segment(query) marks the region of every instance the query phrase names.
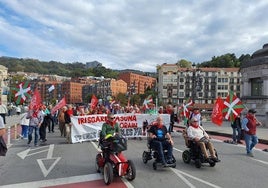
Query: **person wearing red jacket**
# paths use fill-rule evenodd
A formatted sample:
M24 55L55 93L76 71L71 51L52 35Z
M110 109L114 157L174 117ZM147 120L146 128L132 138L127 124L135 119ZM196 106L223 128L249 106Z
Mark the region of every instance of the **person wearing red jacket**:
M246 151L248 156L254 157L252 150L258 142L258 138L256 134L256 127L262 124L256 119L255 114L257 111L254 109L249 109L247 115L243 118L242 123L242 128L244 131L244 137L246 145Z

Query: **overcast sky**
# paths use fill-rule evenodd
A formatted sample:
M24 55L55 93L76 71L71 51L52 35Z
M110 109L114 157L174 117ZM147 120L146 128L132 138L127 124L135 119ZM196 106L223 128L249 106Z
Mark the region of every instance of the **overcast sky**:
M262 47L267 42L268 30L268 0L141 0L0 0L0 56L5 56L21 58L33 58L42 61L58 61L63 63L99 61L107 68L116 69L133 69L152 72L156 72L156 66L165 63L174 63L182 59L197 63L208 61L214 56L218 56L228 53L234 53L238 58L242 54L251 54Z

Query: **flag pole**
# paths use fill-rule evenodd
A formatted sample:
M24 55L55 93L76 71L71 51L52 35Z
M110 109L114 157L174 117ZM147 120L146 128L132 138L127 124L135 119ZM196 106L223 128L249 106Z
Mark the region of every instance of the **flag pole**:
M156 102L155 109L156 107L155 112L157 112L158 108L158 100L156 96Z

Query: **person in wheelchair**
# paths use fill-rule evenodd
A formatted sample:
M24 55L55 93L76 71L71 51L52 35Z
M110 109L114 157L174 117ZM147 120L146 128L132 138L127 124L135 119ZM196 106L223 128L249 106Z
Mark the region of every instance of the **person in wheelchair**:
M120 127L118 123L116 122L115 117L113 113L109 113L108 115L107 113L107 119L105 123L103 123L102 128L100 134L100 145L103 147L112 147L112 143L113 137L119 136L120 134Z
M219 162L219 160L216 155L214 147L208 135L204 129L198 124L199 120L197 118L193 117L190 121L189 123L189 127L187 129L187 134L188 138L196 143L200 148L204 156L206 161L210 163L213 162ZM207 147L210 153L210 158L207 151Z
M114 114L110 113L108 114L107 115L107 120L104 124L103 122L101 133L102 134L101 136L105 139L107 139L108 136L118 134L120 133L120 128L118 123L116 122Z
M151 148L152 148L156 149L158 153L161 160L161 163L165 166L167 166L167 164L172 164L173 162L172 158L173 154L172 155L173 145L174 143L166 127L163 123L163 120L161 116L158 116L156 120L156 123L149 128L148 132L149 134L149 138L151 139L150 144ZM165 159L164 154L164 150L167 149L168 151L167 156L167 160Z

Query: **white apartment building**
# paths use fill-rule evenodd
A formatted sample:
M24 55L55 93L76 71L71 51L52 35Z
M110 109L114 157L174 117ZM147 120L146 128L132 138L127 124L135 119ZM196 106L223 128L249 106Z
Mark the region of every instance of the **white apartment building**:
M165 63L157 67L157 72L158 76L157 85L159 101L161 103L166 104L170 103L175 105L184 103L189 97L197 104L214 104L216 97L221 96L224 100L231 90L240 98L241 82L241 75L239 72L239 68L196 68L194 65L190 68L182 68L175 64L167 64Z

